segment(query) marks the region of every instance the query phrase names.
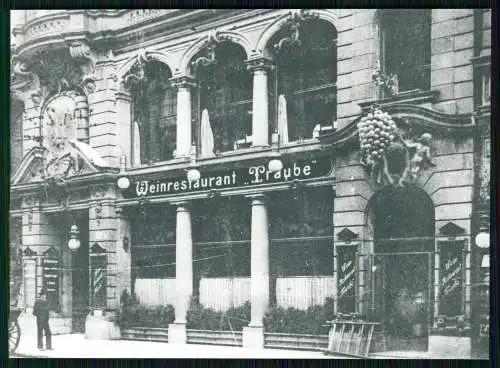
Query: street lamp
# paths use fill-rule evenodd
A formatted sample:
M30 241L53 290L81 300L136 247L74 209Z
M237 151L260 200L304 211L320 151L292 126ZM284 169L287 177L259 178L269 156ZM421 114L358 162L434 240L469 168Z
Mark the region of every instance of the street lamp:
M80 233L77 225L73 224L71 227L70 234L70 238L68 242L68 246L70 250L75 251L79 249L80 247L79 233Z
M490 234L487 232L482 231L476 235L475 240L476 245L480 248L489 248L490 244Z
M124 190L128 189L130 186L130 180L126 177L120 177L117 181L117 187L118 185L119 189Z
M283 162L279 159L273 159L269 161L268 168L271 173L274 173L280 171L283 167Z

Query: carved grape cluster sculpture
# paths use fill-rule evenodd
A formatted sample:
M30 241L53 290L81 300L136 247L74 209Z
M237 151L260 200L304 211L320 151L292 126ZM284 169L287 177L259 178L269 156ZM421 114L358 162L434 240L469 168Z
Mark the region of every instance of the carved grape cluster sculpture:
M397 126L389 114L379 109L375 109L363 117L357 125L359 136L361 152L363 157L375 161L379 160L384 154L385 150L396 137L397 135Z

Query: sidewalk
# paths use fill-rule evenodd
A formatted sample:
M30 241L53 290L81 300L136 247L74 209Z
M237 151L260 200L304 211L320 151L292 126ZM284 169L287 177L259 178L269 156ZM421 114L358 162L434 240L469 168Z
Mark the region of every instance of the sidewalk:
M269 349L253 349L221 346L186 344L177 344L158 342L119 340L86 340L83 334L59 335L53 336L53 351L41 351L37 349L36 340L36 335L27 336L23 334L19 346L15 353L22 357L70 358L188 358L201 358L205 359L214 358L238 359L261 358L290 359L336 359L331 356L326 356L319 352Z

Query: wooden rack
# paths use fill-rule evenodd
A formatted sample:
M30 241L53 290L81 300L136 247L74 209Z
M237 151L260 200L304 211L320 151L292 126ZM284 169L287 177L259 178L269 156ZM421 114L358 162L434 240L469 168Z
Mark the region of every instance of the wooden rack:
M326 321L326 326L331 326L329 334L328 347L324 352L326 354L339 355L343 355L366 358L369 354L375 329L382 324L375 322L340 320L334 320L332 321Z

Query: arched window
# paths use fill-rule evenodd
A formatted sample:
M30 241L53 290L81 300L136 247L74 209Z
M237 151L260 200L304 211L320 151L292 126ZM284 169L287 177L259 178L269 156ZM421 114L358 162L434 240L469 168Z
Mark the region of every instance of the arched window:
M403 92L413 90L430 90L431 39L431 9L388 9L386 10L381 10L380 17L382 70L386 75L389 74L397 75L397 92Z
M268 45L275 58L276 67L269 84L270 104L270 110L274 113L270 121L274 120L277 128L278 120L281 119L279 111L283 111L283 104L286 103L288 130L288 139L280 137L282 142L299 140L312 138L314 129L317 125L324 126L332 125L336 118L336 104L337 54L336 47L337 31L330 23L319 20L308 20L298 24L294 23L281 29L276 35L272 37Z
M252 77L245 65L246 55L244 49L238 45L227 41L214 46L213 53L216 61L206 66L197 66L196 76L199 84L198 93L194 97L194 103L198 111L197 116L198 128L195 134L200 145L200 131L202 112L206 109L208 113L210 123L214 138L214 152L224 152L236 149L236 142L244 140L252 134ZM207 50L205 48L192 59L195 63L200 57L204 59Z
M177 95L175 90L170 83L171 71L167 66L157 61L149 61L144 68L144 78L139 82L130 87L133 98L132 109L132 115L133 133L132 143L134 147L140 147L140 162L144 164L155 162L170 160L174 157L174 151L176 147L176 113ZM138 146L136 140L139 139L140 144ZM137 158L132 159L137 163ZM138 128L139 134L135 134ZM133 151L137 153L138 149Z
M23 116L24 108L23 103L17 100L13 99L11 103L10 118L10 137L11 147L10 170L11 176L13 175L21 163L23 156Z

